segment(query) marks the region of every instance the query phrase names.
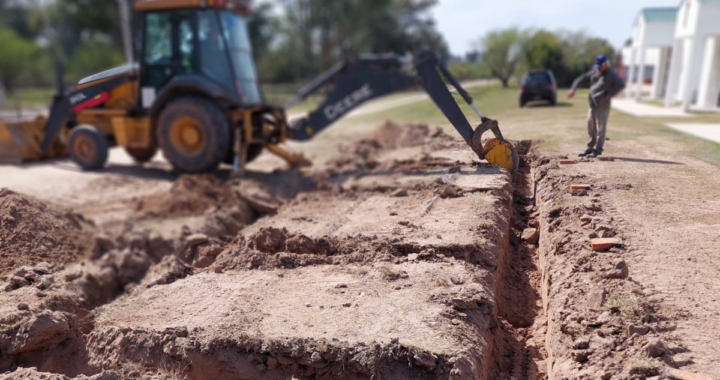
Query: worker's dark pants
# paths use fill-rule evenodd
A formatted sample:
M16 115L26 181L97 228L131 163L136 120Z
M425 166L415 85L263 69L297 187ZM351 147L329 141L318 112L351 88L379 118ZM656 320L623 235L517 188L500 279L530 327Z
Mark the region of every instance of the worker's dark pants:
M589 141L586 149L594 151L597 153L602 153L606 135L607 123L611 106L610 105L610 100L608 99L597 106L591 105L589 110L587 123L588 129Z

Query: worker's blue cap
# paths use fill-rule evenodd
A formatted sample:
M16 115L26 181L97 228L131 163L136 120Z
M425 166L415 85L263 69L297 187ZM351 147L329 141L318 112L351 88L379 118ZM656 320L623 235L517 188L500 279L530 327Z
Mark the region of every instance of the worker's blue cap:
M592 67L595 69L599 69L603 64L607 62L607 57L604 55L600 55L596 57L595 65Z

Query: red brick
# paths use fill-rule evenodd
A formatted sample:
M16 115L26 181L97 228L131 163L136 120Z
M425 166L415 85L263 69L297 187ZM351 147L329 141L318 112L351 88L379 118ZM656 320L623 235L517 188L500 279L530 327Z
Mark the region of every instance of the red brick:
M593 251L600 251L609 249L616 245L621 244L622 240L618 238L599 238L590 240Z
M571 190L589 190L591 187L591 185L589 184L571 184L570 187Z
M577 162L574 160L564 159L566 160L560 160L559 163L562 164L574 164Z

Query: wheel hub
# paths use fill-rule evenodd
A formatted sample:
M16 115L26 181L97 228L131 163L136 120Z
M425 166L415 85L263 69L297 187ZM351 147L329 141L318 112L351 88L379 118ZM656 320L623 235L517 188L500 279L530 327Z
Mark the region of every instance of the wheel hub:
M95 155L95 146L93 142L89 137L85 136L79 136L75 139L74 146L74 150L82 159L87 160L91 160Z
M202 128L196 120L190 117L181 117L173 122L170 131L170 141L175 148L182 153L188 155L196 155L202 152L205 146L205 141Z

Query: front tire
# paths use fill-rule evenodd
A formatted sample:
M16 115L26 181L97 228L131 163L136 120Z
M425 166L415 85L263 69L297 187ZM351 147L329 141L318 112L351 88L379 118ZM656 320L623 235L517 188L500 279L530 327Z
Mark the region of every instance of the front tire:
M69 136L68 143L69 152L72 160L84 170L97 170L102 168L106 164L108 157L108 142L106 137L94 127L89 125L81 125L72 129Z
M164 154L177 170L184 172L195 173L214 171L223 159L231 145L229 121L217 106L210 101L199 97L184 97L172 101L162 111L158 122L157 139Z

